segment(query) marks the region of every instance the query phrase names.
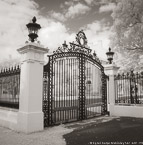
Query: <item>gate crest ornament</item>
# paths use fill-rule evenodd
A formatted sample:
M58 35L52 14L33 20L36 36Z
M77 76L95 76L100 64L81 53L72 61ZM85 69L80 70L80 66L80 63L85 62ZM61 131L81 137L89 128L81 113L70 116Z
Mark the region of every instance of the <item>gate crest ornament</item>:
M92 52L92 48L91 50L90 48L87 44L88 40L87 42L87 38L84 32L83 31L82 29L81 31L79 31L76 35L76 41L71 42L69 43L70 45L69 47L66 43L66 41L63 43L61 47L57 47L59 48L55 51L52 52L55 54L59 54L69 52L74 53L78 53L76 52L84 54L95 60L99 63L100 63L100 61L95 52L95 50L93 54Z
M86 47L87 45L87 39L85 33L84 34L83 30L82 30L77 33L79 34L76 34L76 40L79 45Z

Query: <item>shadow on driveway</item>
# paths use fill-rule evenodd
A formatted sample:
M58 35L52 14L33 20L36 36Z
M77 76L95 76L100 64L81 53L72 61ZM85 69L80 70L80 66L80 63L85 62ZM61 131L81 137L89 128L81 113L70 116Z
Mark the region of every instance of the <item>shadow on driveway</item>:
M72 124L69 124L65 127L69 128L73 128L75 130L74 131L70 133L63 136L65 138L67 145L111 145L118 145L116 144L125 145L140 145L142 144L143 145L143 119L138 118L134 118L124 117L118 118L104 117L100 117L100 118L88 120Z

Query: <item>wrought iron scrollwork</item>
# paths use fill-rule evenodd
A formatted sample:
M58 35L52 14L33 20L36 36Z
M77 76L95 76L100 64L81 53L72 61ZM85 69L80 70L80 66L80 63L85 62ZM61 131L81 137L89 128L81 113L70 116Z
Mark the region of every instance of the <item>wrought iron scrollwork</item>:
M76 35L76 41L70 42L68 46L66 43L66 40L61 47L58 47L58 49L52 52L55 54L58 54L67 52L78 53L76 52L84 54L88 56L92 59L98 62L99 64L100 62L100 61L95 52L93 54L92 52L92 48L91 50L87 43L88 42L85 34L83 31L84 30L79 31Z

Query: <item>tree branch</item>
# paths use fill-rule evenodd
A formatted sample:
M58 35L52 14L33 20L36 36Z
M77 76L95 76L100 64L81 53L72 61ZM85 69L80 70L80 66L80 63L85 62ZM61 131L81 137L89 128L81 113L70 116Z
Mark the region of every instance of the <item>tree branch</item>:
M143 50L143 47L133 47L135 48L128 47L124 47L128 50Z
M131 26L129 23L128 27L133 27L137 24L143 24L143 22L139 21L134 22L136 23L131 23Z

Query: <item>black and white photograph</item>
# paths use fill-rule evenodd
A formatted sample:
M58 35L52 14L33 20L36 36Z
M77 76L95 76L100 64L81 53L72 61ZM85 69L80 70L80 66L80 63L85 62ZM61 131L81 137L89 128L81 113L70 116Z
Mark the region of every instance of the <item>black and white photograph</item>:
M0 0L0 145L143 145L143 0Z

